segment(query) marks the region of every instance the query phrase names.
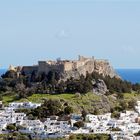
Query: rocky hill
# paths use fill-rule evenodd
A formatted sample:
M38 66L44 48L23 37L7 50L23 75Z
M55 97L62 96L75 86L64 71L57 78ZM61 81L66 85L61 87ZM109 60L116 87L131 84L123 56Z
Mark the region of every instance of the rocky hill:
M95 59L94 57L88 58L80 55L78 60L63 60L51 61L53 60L45 61L40 61L39 60L38 65L30 66L16 67L12 67L10 66L9 70L14 70L19 73L23 72L27 75L31 75L34 71L35 72L38 74L44 73L47 74L51 71L54 71L60 74L61 78L61 79L66 80L72 77L76 79L77 79L82 75L86 76L87 72L90 73L91 73L95 72L104 76L108 76L112 78L114 77L116 78L120 78L120 77L115 71L111 65L108 60L102 59Z
M84 60L79 59L79 61L82 61L83 63L83 65L78 67L75 69L70 70L68 71L64 71L64 73L62 73L62 77L65 79L70 79L68 78L73 77L77 79L78 79L80 75L84 75L85 76L87 72L89 73L93 73L95 72L99 74L100 74L105 77L105 76L109 76L109 77L113 78L113 77L121 79L120 78L120 77L116 72L112 66L109 62L110 61L104 60L100 60L88 58L84 58Z

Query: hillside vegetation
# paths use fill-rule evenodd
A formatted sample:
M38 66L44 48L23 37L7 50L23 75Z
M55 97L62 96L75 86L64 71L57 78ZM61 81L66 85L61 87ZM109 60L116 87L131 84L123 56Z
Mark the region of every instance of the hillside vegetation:
M85 135L80 134L78 135L70 135L70 137L68 138L64 138L50 139L48 138L43 140L110 140L110 136L105 134L83 134ZM3 134L4 135L0 135L0 140L6 140L10 139L19 140L30 140L29 136L22 134L21 134L17 132L16 132L14 133L13 133L5 135ZM33 139L36 140L40 140L38 139Z
M83 111L90 113L97 114L101 114L107 112L112 112L116 117L117 112L123 111L127 109L134 109L135 103L136 105L136 100L139 100L140 92L140 84L133 84L129 82L116 78L105 77L95 72L91 74L87 73L86 76L81 75L79 79L70 78L65 81L59 78L59 73L51 71L46 75L45 73L38 75L34 72L30 75L26 75L22 73L18 76L15 71L7 71L0 80L0 97L2 101L3 99L4 104L8 104L9 102L18 101L28 101L46 103L41 106L43 107L47 106L47 102L52 103L57 109L60 103L63 107L61 111L61 115L66 113L69 109L70 111L76 113L80 113ZM97 84L99 80L105 83L107 90L105 93L93 93L94 89L99 90ZM65 112L65 107L67 111ZM56 106L55 100L57 104Z
M86 76L81 75L78 79L70 78L65 81L61 79L59 73L55 72L56 71L51 71L47 74L43 73L39 75L34 72L30 75L26 75L22 72L19 76L15 71L7 71L2 77L0 80L0 93L6 92L8 93L15 92L18 96L18 98L24 98L33 95L34 93L47 94L56 94L69 93L74 94L77 92L84 94L92 91L96 89L96 91L100 91L98 84L99 80L106 88L107 86L108 92L106 91L104 92L108 94L117 93L129 93L133 91L137 92L138 94L140 91L140 85L138 84L133 84L129 82L121 80L122 79L116 78L112 78L108 76L106 76L106 77L95 72L90 74L88 73L87 72Z
M68 94L70 93L52 95L48 94L34 94L26 98L22 98L17 100L15 94L8 95L4 95L3 98L4 105L5 104L7 104L13 101L19 102L23 101L26 102L28 101L38 103L42 103L46 100L50 100L54 101L58 100L59 101L63 104L64 103L66 103L73 108L73 112L76 113L80 113L84 110L89 113L98 114L100 114L112 111L113 112L114 110L120 112L118 111L122 111L126 109L129 110L133 110L133 108L137 100L140 100L140 95L136 93L124 93L119 96L117 94L107 95L109 96L102 95L98 95L90 92L86 94L82 94L82 95L78 93L74 94Z

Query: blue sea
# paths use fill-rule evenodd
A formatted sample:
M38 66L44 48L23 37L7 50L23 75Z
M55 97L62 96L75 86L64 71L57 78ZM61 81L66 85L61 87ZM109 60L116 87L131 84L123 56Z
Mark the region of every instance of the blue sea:
M117 73L122 77L122 79L129 81L133 83L140 83L140 69L116 69Z
M133 83L140 83L140 69L116 69L117 73L122 77L122 79L129 81ZM6 69L0 69L0 75L4 74L6 71Z

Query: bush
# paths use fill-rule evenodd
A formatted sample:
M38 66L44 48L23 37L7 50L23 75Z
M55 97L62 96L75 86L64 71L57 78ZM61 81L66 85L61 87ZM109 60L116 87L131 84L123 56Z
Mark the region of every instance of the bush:
M15 131L16 129L15 125L14 124L11 124L7 125L7 130L11 131Z
M136 100L133 99L129 101L128 104L128 108L131 109L135 109L136 104L137 106Z
M84 122L83 121L79 121L75 123L74 122L74 126L78 128L84 127Z
M67 116L68 115L72 113L73 113L73 108L69 106L67 106L66 108L65 106L64 112Z

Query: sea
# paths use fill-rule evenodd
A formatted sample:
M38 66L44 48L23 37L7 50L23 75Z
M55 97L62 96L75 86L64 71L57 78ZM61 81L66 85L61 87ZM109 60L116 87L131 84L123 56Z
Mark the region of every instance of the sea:
M123 79L131 82L132 83L140 83L140 69L116 69L116 71L122 78ZM0 76L6 72L6 69L0 69Z
M123 79L127 81L130 81L132 83L139 83L140 85L140 69L116 69L116 71L122 78Z

